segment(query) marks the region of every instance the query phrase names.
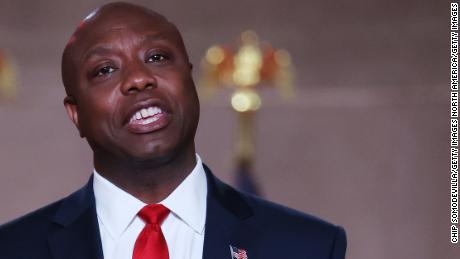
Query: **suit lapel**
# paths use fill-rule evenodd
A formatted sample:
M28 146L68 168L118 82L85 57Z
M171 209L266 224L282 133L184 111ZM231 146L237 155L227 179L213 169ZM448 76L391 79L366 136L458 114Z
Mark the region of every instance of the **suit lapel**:
M246 201L242 198L240 194L233 189L216 178L206 166L204 166L207 176L208 186L207 209L203 254L203 259L222 259L231 258L230 245L245 249L248 253L248 258L250 258L253 243L250 239L248 233L252 232L245 221L252 216L252 211Z
M204 165L207 177L208 187L206 221L203 254L203 259L218 259L232 258L230 252L230 245L246 250L249 258L254 258L253 253L254 252L250 224L245 223L252 215L252 211L248 204L238 192L216 178L209 169ZM81 189L64 200L61 206L55 215L54 222L62 228L51 235L49 241L50 248L55 259L103 259L103 255L97 218L93 187L92 176L88 183Z
M81 189L64 200L61 206L55 215L54 222L62 227L61 229L54 233L49 238L49 242L50 248L55 259L102 259L103 257L95 204L92 181L92 176L90 181Z

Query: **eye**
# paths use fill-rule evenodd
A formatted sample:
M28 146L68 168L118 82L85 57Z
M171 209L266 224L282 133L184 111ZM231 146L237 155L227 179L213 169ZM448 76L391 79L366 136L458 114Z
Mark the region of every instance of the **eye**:
M96 70L94 74L94 77L101 77L109 74L114 72L117 69L111 66L105 66L103 67L102 67Z
M146 63L163 62L168 60L169 58L166 54L156 53L151 55L147 58Z

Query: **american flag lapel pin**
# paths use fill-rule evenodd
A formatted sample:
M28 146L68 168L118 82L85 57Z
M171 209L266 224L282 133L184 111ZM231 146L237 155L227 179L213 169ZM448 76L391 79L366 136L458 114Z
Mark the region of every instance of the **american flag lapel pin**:
M233 259L248 259L246 250L238 248L234 246L230 245L231 257Z

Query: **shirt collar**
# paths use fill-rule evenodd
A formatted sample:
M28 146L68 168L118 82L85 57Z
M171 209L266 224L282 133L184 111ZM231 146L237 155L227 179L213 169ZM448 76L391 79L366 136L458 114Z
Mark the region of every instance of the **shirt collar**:
M118 187L93 170L94 178L93 184L97 214L101 222L113 238L117 238L122 234L135 218L137 214L146 204ZM201 159L197 154L197 163L193 170L171 194L160 203L167 207L171 212L199 234L203 234L204 231L206 212L207 180Z

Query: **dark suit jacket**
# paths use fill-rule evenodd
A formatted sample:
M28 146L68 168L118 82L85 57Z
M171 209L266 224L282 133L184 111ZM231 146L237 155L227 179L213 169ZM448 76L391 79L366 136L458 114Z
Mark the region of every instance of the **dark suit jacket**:
M207 209L203 255L203 259L232 259L230 251L230 245L246 251L248 259L278 259L282 258L297 259L341 259L345 257L346 243L345 231L340 227L335 226L319 219L237 191L219 180L206 167L208 183ZM91 178L83 188L63 199L0 227L0 259L102 259L103 257Z

